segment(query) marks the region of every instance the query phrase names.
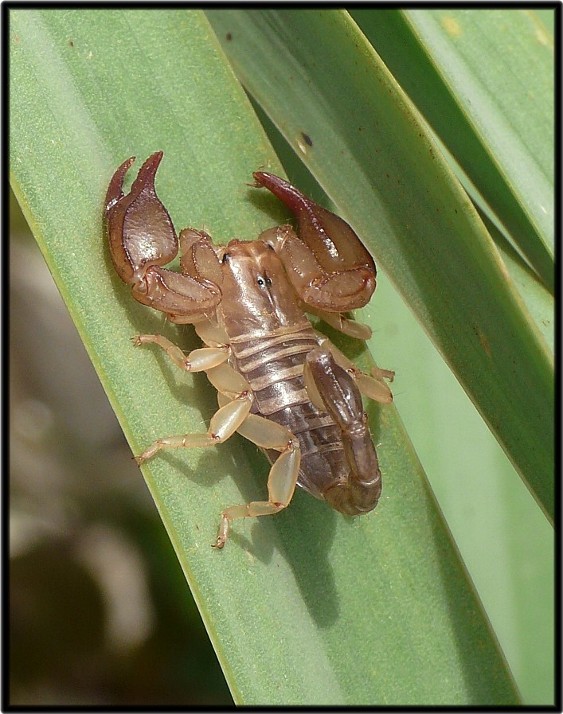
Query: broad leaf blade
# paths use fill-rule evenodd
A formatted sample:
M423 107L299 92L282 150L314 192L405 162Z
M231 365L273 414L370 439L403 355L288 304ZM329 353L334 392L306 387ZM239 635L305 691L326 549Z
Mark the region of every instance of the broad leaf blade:
M553 518L553 359L526 312L491 239L473 207L429 137L425 125L382 62L345 12L282 11L207 12L238 75L375 255L411 307L488 424L548 517ZM331 47L330 63L324 48Z
M361 519L345 519L300 491L288 510L275 517L239 523L224 552L211 551L219 513L225 505L252 500L265 494L266 460L250 445L236 438L215 451L190 451L157 457L142 469L186 574L236 701L245 704L432 703L509 703L518 697L503 658L394 409L372 407L372 423L387 477L385 495L377 512ZM252 197L245 183L258 165L280 170L257 121L201 13L171 12L70 11L20 11L10 14L12 91L11 157L13 186L136 454L157 436L203 429L217 406L204 380L179 375L159 353L132 348L131 335L159 331L188 348L196 344L189 331L166 326L160 317L134 302L127 288L114 276L102 235L101 212L106 185L117 164L133 153L141 159L158 148L166 152L156 188L178 226L206 227L219 243L234 235L250 238L282 217L275 202Z

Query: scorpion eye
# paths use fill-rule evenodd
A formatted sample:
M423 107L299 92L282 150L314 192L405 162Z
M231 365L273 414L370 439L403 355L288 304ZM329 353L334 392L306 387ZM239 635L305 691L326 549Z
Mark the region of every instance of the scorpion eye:
M265 282L263 278L259 277L257 280L257 284L261 287L264 286Z

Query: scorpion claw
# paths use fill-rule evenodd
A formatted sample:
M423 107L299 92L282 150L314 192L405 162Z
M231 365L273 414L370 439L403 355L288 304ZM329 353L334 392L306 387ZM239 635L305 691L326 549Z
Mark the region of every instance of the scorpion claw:
M274 240L275 248L286 265L289 278L303 302L312 307L330 312L345 312L366 305L373 293L376 283L376 268L373 259L349 224L338 216L314 202L285 180L266 172L257 171L252 174L258 185L267 188L294 213L298 224L297 235L289 226L278 233Z
M124 178L129 169L134 162L136 157L131 157L123 162L114 174L107 189L105 205L106 214L123 196L122 189Z
M157 197L154 184L155 175L162 156L162 152L156 152L145 161L131 187L131 191L125 196L122 191L125 174L134 161L134 157L127 159L117 170L111 180L106 197L105 215L112 259L117 272L124 282L135 286L142 282L147 268L151 265L163 265L169 262L177 255L178 245L171 219L163 205Z
M155 183L156 173L163 156L163 151L154 152L143 164L128 193L124 195L122 189L125 176L135 159L132 157L123 162L113 175L106 196L105 219L112 261L120 278L132 287L133 295L138 301L166 313L171 321L186 322L200 319L202 314L214 308L220 302L221 293L213 279L219 280L218 262L208 235L192 229L184 231L179 241L171 219L166 209L156 194ZM182 250L181 274L163 267L178 255L179 242Z

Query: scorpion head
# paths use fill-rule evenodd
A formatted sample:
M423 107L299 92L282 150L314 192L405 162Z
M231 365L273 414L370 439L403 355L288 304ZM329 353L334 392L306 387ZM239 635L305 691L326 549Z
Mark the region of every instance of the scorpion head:
M270 332L277 328L295 324L304 317L297 295L289 282L282 262L270 245L261 240L248 242L237 240L233 240L218 253L223 275L223 293L224 297L221 307L224 322L230 334L241 334L251 332Z

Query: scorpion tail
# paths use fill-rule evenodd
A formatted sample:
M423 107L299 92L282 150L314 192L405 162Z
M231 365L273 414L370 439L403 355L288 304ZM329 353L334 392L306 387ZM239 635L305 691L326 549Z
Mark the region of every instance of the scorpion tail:
M377 505L381 492L381 475L376 452L367 423L367 415L364 411L360 392L352 377L335 362L334 358L328 349L320 347L313 350L308 354L306 368L309 384L312 378L316 392L314 401L322 400L325 411L329 413L340 429L343 448L345 453L348 472L342 474L341 479L326 490L323 497L334 509L349 515L358 515L372 510Z

